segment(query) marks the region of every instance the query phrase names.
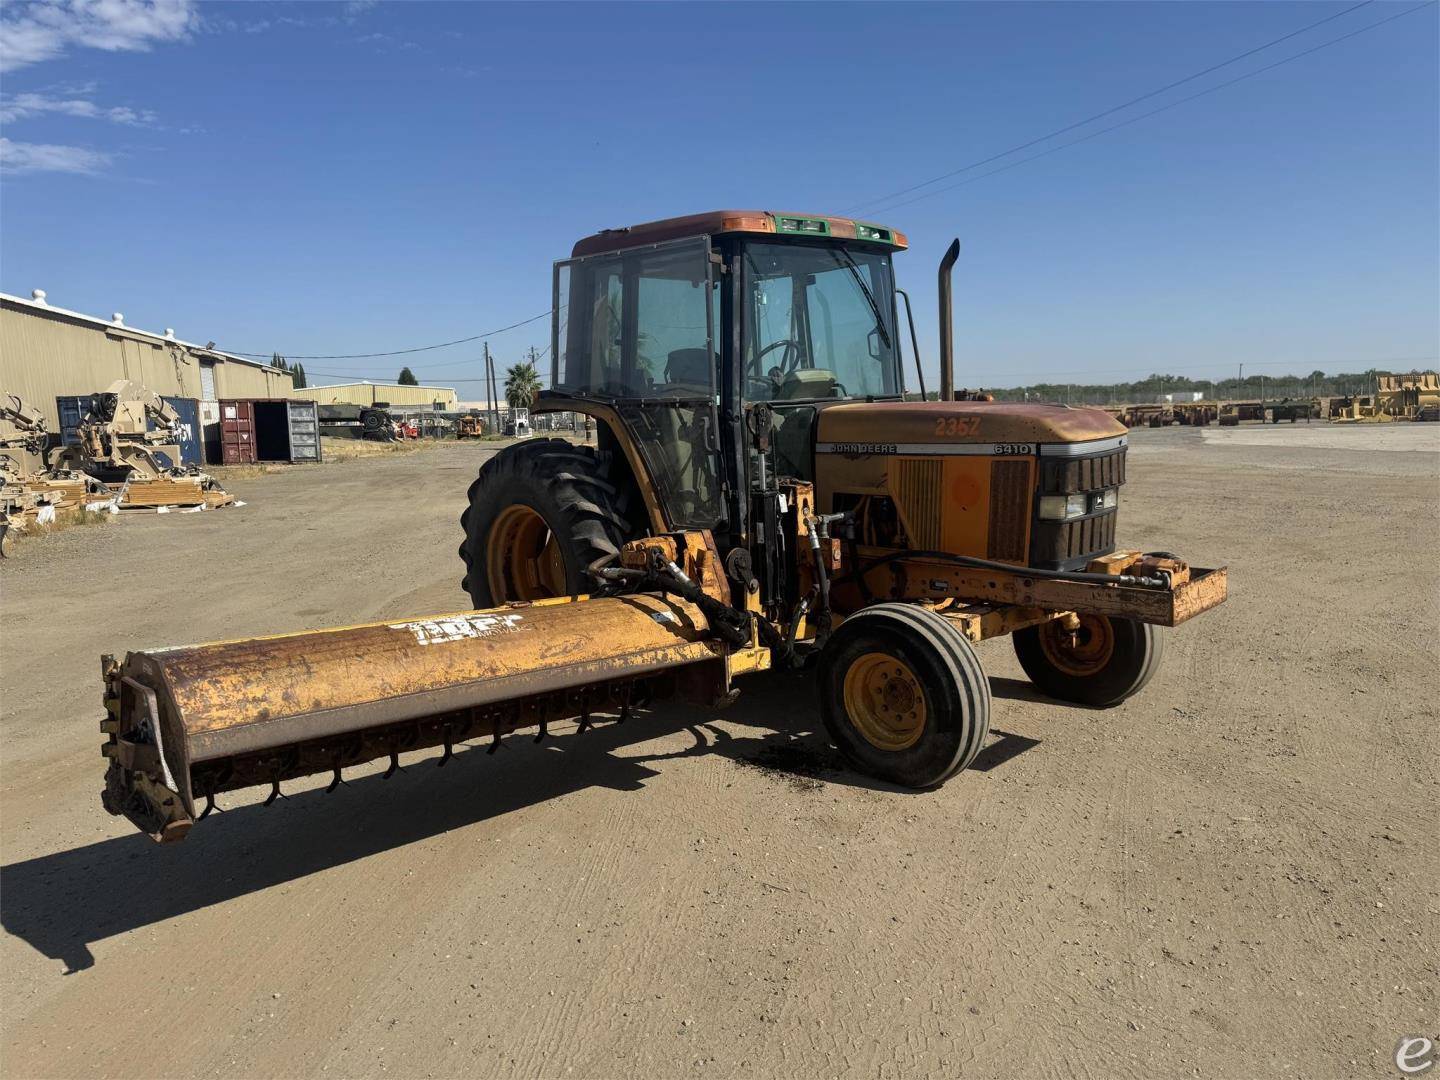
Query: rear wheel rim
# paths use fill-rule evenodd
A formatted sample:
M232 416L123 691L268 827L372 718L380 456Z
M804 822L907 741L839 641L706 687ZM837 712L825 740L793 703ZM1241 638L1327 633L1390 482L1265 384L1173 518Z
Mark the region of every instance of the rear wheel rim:
M486 567L491 596L495 603L535 600L565 595L565 568L558 540L542 516L530 506L515 504L504 509L491 526L486 539Z
M1110 620L1102 616L1092 615L1080 615L1080 624L1073 632L1065 629L1057 619L1040 627L1039 638L1042 651L1051 665L1060 672L1075 677L1089 677L1104 669L1114 655L1115 637Z
M858 657L846 670L843 686L845 713L860 736L877 749L889 752L903 751L915 745L923 734L926 718L926 705L921 683L909 666L894 656L872 651Z

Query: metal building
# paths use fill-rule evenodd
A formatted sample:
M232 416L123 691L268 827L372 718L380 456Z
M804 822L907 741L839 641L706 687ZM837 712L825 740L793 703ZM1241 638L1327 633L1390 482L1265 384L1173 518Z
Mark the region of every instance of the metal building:
M170 329L161 334L126 326L120 313L108 320L52 306L38 289L31 300L0 293L0 391L15 394L45 414L49 431L59 433L61 424L56 398L89 395L104 390L117 379L130 379L163 396L200 400L202 410L221 399L289 398L293 392L291 376L268 365L181 340Z
M342 404L368 406L385 403L399 407L436 408L447 411L454 410L457 400L455 388L405 385L363 381L320 386L309 386L291 391L290 396L312 400L322 404Z

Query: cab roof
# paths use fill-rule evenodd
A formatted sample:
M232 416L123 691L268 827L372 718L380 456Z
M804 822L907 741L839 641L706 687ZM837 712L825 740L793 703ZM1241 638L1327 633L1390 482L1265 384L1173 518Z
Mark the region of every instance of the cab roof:
M852 240L898 250L907 249L909 240L903 234L886 226L841 217L760 210L716 210L697 214L670 218L614 229L605 229L578 241L573 247L572 257L587 256L692 236L734 233L768 234L784 237L816 236Z

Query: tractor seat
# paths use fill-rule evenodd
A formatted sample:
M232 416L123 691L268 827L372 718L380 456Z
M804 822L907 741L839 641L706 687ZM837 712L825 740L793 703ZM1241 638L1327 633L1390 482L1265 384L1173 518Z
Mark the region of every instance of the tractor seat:
M838 384L833 371L827 369L811 368L800 368L786 374L781 381L773 400L815 399L837 397Z
M665 372L667 385L666 389L685 389L708 395L711 391L712 372L719 362L706 348L684 348L672 351L668 354Z

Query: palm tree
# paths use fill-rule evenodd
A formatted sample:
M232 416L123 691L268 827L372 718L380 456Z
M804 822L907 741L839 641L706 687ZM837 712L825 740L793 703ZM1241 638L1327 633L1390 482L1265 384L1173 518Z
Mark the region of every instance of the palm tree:
M533 403L540 389L539 375L533 363L524 362L511 366L507 371L504 388L506 400L510 408L529 408Z

